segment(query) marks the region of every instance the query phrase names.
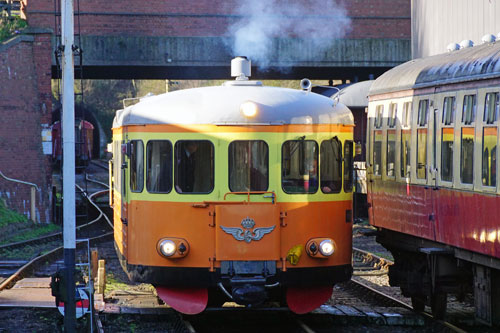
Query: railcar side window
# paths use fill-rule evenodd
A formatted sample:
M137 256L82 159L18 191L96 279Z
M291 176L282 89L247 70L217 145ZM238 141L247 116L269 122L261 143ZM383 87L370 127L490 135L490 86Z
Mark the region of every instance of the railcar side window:
M417 128L417 178L422 179L426 179L427 173L426 174L427 164L427 128ZM427 123L429 100L422 100L419 102L418 119L418 127L426 127Z
M443 127L441 133L441 178L443 181L447 181L451 182L453 177L453 156L454 134L454 130L453 126L456 104L455 97L444 97L443 110L441 122Z
M420 126L422 127L427 125L428 117L429 100L422 100L419 102L418 117L418 126Z
M476 95L465 95L463 102L462 120L461 139L461 150L460 173L461 182L465 184L473 184L473 168L474 142L475 130L473 126L469 126L475 121L476 103Z
M461 153L460 172L461 182L465 184L473 184L473 161L474 139L474 127L463 127L461 133Z
M376 115L374 123L374 127L376 128L380 128L382 127L383 119L383 112L384 106L382 105L378 105L376 108Z
M489 186L496 187L496 162L497 140L497 127L484 127L483 130L482 162L482 184L485 186Z
M285 141L282 146L282 187L285 192L290 194L309 193L313 193L317 192L318 186L318 144L314 141L301 139L299 140L293 140Z
M391 103L389 106L389 112L387 124L389 128L394 128L396 124L397 106L397 104L395 103Z
M465 125L470 125L475 121L476 109L476 95L465 95L464 98L463 102L462 123Z
M446 97L444 98L443 111L443 115L442 119L443 125L450 125L452 124L454 120L455 108L456 108L455 97Z
M130 143L131 152L130 153L130 188L132 192L142 192L144 185L144 146L142 140L132 140Z
M412 102L406 102L403 104L402 123L402 127L407 128L410 126L411 120Z
M411 116L412 102L405 102L403 106L402 122L401 139L400 163L401 163L400 170L401 168L401 178L409 177L410 170L411 142L411 130L409 129L411 121Z
M321 146L321 161L320 165L321 181L321 189L323 193L338 193L341 191L342 183L342 145L340 141L337 137L335 137L329 140L322 141ZM351 166L351 172L352 170L352 141L351 143L350 149L351 158L349 162Z
M344 148L344 192L351 192L353 187L353 142L349 140L350 141L345 141ZM324 193L326 184L324 184L322 177L321 182L321 187Z
M268 180L269 176L268 171L268 146L266 142L259 140L254 141L234 141L229 144L229 187L231 191L236 192L259 191L266 191L268 188Z
M146 148L147 163L146 164L147 171L146 172L146 187L149 193L167 193L171 192L172 186L172 145L170 141L160 140L155 140L153 141L149 141Z
M441 144L441 178L443 181L447 181L451 182L453 177L453 156L454 134L454 127L442 127Z
M382 171L381 172L382 162L382 142L383 132L380 130L375 130L374 132L373 159L373 174L377 176L380 176Z
M395 153L396 145L396 131L394 130L387 130L387 140L386 161L386 172L387 176L392 177L396 176L395 175L395 159L396 151Z
M483 121L487 124L492 124L497 121L498 117L499 109L499 104L500 106L499 100L500 94L498 93L487 93L486 96L485 101L485 105L484 116Z
M175 188L178 193L184 194L188 193L205 194L212 192L214 187L214 148L212 142L205 140L182 140L175 143L175 167L174 171L175 183Z

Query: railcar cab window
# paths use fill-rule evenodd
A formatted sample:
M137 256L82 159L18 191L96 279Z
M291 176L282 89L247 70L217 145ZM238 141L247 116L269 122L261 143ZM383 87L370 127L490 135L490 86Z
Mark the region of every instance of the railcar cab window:
M184 194L188 193L205 194L212 192L214 187L214 150L213 145L210 141L204 140L182 140L175 143L175 188L178 193Z
M419 103L417 122L417 179L426 179L427 175L426 171L427 169L427 127L426 129L428 118L429 100L420 100Z
M389 177L395 177L395 169L396 131L395 126L396 128L397 103L391 103L389 107L389 114L387 124L388 128L387 133L386 161L386 175Z
M496 175L497 143L498 131L497 126L493 126L497 120L498 116L499 100L499 93L488 93L485 98L484 123L482 138L482 184L485 186L496 187Z
M401 137L400 165L401 173L401 177L404 178L409 177L410 171L411 142L411 130L410 128L411 120L412 102L405 102L403 105Z
M443 104L442 120L441 143L441 180L451 182L453 178L453 156L454 134L454 127L453 127L456 104L455 97L445 97Z
M146 150L147 161L146 166L147 170L146 175L146 187L149 193L167 193L171 192L172 186L172 145L170 141L162 140L154 140L148 142Z
M473 165L474 147L475 127L470 125L474 122L476 98L475 95L464 96L462 113L461 142L460 172L460 179L463 184L473 184Z
M285 141L282 147L282 185L283 191L290 194L307 193L316 193L318 188L318 172L317 168L318 158L318 144L314 141L307 140L303 137L298 140L293 140Z
M342 183L342 145L340 141L336 136L331 139L322 141L320 154L321 156L320 166L321 182L321 189L323 193L338 193L341 191ZM352 143L352 141L349 148L345 148L350 150L351 157L349 161L344 162L352 165ZM346 179L350 183L348 185L352 188L352 176L349 176L351 179ZM352 167L351 165L350 171L346 171L352 173Z
M353 187L353 141L345 141L344 150L344 192L351 192ZM326 186L323 185L323 177L321 180L321 187L323 191Z
M142 192L144 185L144 146L142 140L131 140L130 143L130 188L132 192Z
M269 177L268 166L268 162L269 156L267 143L260 140L254 141L234 141L229 144L229 187L232 192L265 191L268 189L268 181Z
M374 141L373 148L373 174L376 176L380 176L382 171L381 172L382 164L382 142L383 134L381 128L382 128L383 110L384 109L383 105L378 105L376 108L376 115L375 119L374 124L375 129L373 134L374 136L373 143Z

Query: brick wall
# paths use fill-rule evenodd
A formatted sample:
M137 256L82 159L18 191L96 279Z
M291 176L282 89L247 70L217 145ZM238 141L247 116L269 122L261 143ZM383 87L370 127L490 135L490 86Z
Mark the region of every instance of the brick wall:
M0 101L0 170L7 177L37 184L39 188L36 194L37 206L37 220L44 222L50 221L51 193L51 168L50 155L43 155L41 135L43 125L49 125L51 108L50 75L50 35L46 34L19 36L7 43L0 44ZM30 187L6 181L0 178L0 197L6 201L8 206L23 214L29 215L30 209Z
M152 0L148 1L126 0L115 1L103 0L80 0L80 29L82 34L93 35L129 35L152 36L218 36L227 35L228 26L236 22L241 18L235 10L243 0ZM347 38L410 38L411 31L410 20L410 0L352 0L343 2L348 14L352 20L352 29ZM54 28L54 0L24 0L26 13L30 26ZM280 0L276 3L298 2L310 5L310 11L303 15L329 15L335 13L324 13L324 6L325 0ZM75 9L79 1L75 0ZM291 19L297 22L297 17Z

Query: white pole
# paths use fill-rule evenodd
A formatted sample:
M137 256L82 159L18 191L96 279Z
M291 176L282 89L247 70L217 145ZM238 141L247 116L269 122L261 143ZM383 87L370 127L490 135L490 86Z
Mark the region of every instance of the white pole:
M75 280L74 279L76 238L75 189L75 145L74 78L74 61L72 48L74 41L74 25L73 0L61 0L62 42L63 49L62 66L62 126L63 148L63 226L64 248L64 260L66 271L66 281L67 301L65 304L65 316L64 321L65 327L65 331L74 332L76 327Z

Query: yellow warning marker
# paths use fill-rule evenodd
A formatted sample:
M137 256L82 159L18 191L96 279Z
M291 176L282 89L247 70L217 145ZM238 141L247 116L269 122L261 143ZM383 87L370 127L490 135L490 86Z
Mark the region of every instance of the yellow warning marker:
M298 244L293 247L288 251L286 259L293 265L297 265L304 250L304 246L302 244Z

